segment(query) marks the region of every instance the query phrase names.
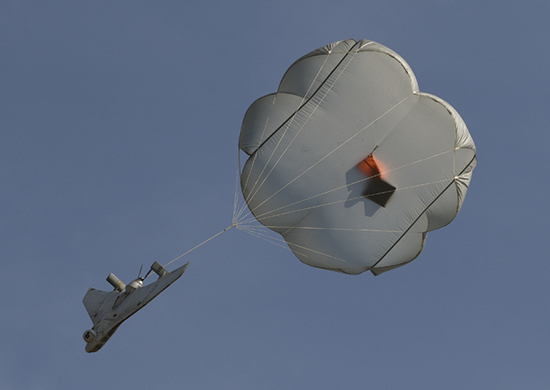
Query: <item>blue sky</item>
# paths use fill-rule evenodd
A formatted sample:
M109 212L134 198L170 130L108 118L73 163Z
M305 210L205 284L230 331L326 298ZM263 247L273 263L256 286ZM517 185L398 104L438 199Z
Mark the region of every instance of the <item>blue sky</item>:
M550 378L548 223L548 84L550 5L543 2L415 1L278 1L191 2L171 1L7 1L0 2L0 255L2 267L1 308L0 387L5 390L120 387L212 389L428 389L547 388ZM238 164L237 141L243 114L255 99L275 91L285 70L300 56L323 45L347 38L374 40L398 52L414 70L421 91L438 95L458 109L477 145L478 162L464 206L453 224L430 234L423 254L409 265L377 277L367 274L349 276L312 268L300 263L289 251L232 228L172 265L192 262L184 276L151 304L123 325L100 353L85 354L82 333L92 325L81 302L88 287L110 289L104 278L111 272L127 282L155 260L165 264L230 225Z

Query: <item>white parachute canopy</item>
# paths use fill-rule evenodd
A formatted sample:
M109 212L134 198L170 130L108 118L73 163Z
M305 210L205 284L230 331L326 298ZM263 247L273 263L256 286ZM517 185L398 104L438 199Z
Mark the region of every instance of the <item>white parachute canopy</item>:
M255 218L262 224L283 236L289 247L302 262L315 267L357 275L368 270L376 275L408 263L418 256L422 249L429 231L443 227L453 220L462 205L476 162L475 145L461 117L448 103L435 96L419 92L416 79L410 67L398 54L377 42L345 40L315 50L296 61L284 75L277 93L264 96L253 103L244 116L239 142L240 149L249 155L241 173L241 186L245 201Z

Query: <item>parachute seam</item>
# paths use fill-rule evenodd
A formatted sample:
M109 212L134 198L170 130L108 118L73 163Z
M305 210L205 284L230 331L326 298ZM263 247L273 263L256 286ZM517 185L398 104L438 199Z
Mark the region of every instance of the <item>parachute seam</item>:
M257 181L251 190L249 199L244 199L248 202L249 200L253 199L263 184L267 179L278 164L290 146L305 126L305 124L308 121L332 88L331 86L325 94L299 130L271 169L263 179L262 183L256 188L254 188L258 182L265 171L265 166L260 174ZM334 68L315 91L309 99L290 117L274 132L263 143L256 149L251 157L253 157L256 152L276 133L290 120L294 120L297 114L316 96L319 91L327 82L330 78L340 66L352 51L348 51L342 59ZM274 155L289 127L290 123L288 123L286 129L281 138L274 149L268 161L268 164ZM357 52L353 53L357 55ZM281 191L279 190L277 193ZM266 202L264 201L262 204Z
M330 73L327 75L323 81L307 100L304 101L299 108L295 110L293 114L288 117L268 138L266 138L250 156L253 157L262 146L276 133L281 130L282 127L295 116L304 107L314 98L319 91L326 83L337 69L340 67L343 62L352 52L352 50L346 52L338 53L339 54L345 54L343 57ZM333 53L325 54L327 57ZM311 83L313 84L315 80Z
M396 241L384 254L377 262L370 267L370 269L376 268L376 265L380 263L386 256L400 241L410 230L414 225L427 211L442 195L455 181L454 177L450 183L446 186L444 190L440 192L436 198L425 208L411 224ZM460 174L461 174L471 165L475 158L475 155L470 161L463 169Z
M289 185L329 156L368 128L397 107L410 97L416 94L415 88L411 88L412 92L407 96L397 103L387 111L381 115L333 150L314 164L291 181L278 190L268 198L251 210L252 213L268 201L274 196ZM359 50L364 47L375 43L371 41L356 50L350 49L338 64L325 79L310 98L290 117L285 121L285 125L291 118L293 119L302 108L315 96L332 75L340 66L345 59L352 53L355 55L360 52ZM248 199L244 199L247 203L254 198L261 187L270 175L284 155L294 140L300 132L299 131L279 158L268 174L264 177L262 182L258 188L254 188L250 190L251 195ZM373 50L373 51L390 56L400 63L409 77L410 81L412 79L409 73L409 68L405 65L401 59L383 51ZM284 124L283 124L254 151L253 155L263 146L268 139L281 129ZM312 116L314 111L318 108L324 98L332 88L332 86L325 94L321 101L310 115L307 120ZM269 159L268 164L283 139L281 138ZM264 172L263 170L258 176L257 183ZM361 43L360 42L356 42L354 47ZM305 123L303 123L302 130L305 125ZM351 59L347 66L351 63Z
M323 56L327 57L331 55L338 54L349 54L351 51L359 42L352 38L348 38L350 39L345 39L334 43L334 44L327 46L332 46L326 51L322 51L318 49L314 51L316 54L309 53L303 56L298 59L293 63L291 65L285 72L279 84L279 88L281 87L282 81L287 75L291 68L305 60L316 57ZM348 41L353 41L353 44L350 45L350 49L346 50L339 51L335 50L338 45ZM368 41L370 42L366 45L375 43L372 41ZM360 50L361 48L357 49Z
M283 138L291 124L294 120L300 109L306 105L315 95L317 91L320 87L314 92L310 98L306 102L306 97L309 93L317 78L321 72L325 65L328 60L328 56L327 54L322 66L319 69L316 75L302 99L300 107L296 110L268 137L260 144L250 156L252 160L251 166L244 186L248 185L248 182L250 178L250 175L255 164L257 157L256 152L276 133L286 126L285 132L277 144L277 147L273 151L268 161L269 162L275 153L276 150ZM255 187L263 174L265 167L264 168L258 177L258 178L252 187L251 192L253 198L257 191ZM265 129L270 118L268 116L264 130L262 133L262 138L265 133ZM272 105L275 104L275 99L276 101L278 92L274 94L274 100ZM321 84L322 86L330 76L330 74ZM339 66L337 65L335 68Z
M264 204L280 192L316 166L348 143L379 120L390 112L392 111L406 100L413 94L411 94L396 104L360 130L317 161L312 165L301 173L278 190L260 204L256 206L252 212ZM265 177L264 181L267 179Z

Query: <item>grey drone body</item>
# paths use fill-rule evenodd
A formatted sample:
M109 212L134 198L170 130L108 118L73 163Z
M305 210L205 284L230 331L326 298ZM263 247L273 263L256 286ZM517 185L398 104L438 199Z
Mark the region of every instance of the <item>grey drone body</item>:
M139 277L126 285L119 280L115 275L110 274L106 280L116 289L110 292L91 288L90 287L83 299L83 303L93 323L93 327L84 332L83 338L86 342L86 352L97 352L108 341L122 323L146 305L173 283L184 273L189 263L169 273L156 261L149 272L154 271L160 277L154 282L143 287L144 278Z

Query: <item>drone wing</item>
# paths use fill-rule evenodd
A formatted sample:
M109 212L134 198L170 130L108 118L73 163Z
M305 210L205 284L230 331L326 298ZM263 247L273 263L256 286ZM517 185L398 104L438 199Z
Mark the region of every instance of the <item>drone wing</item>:
M104 316L105 312L111 309L111 305L103 305L109 296L114 293L91 288L90 287L83 299L83 303L94 325Z
M146 305L173 283L183 275L189 263L188 263L183 266L169 273L167 272L160 276L158 280L135 291L120 304L119 311L125 313L125 319L132 315Z

